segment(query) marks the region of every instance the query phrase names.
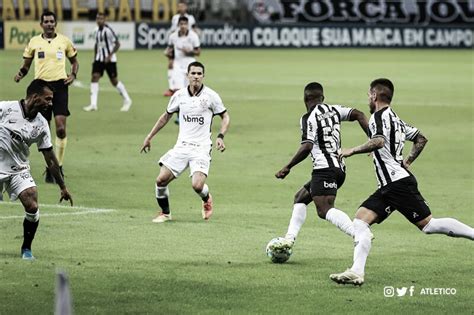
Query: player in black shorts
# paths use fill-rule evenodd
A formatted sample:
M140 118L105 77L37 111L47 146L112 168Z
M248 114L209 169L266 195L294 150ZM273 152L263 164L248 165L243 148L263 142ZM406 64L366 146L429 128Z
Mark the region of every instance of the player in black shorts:
M342 121L358 121L365 133L368 126L366 116L358 110L337 105L329 105L324 103L323 88L321 84L314 82L306 86L304 92L304 99L307 111L300 120L302 133L301 146L289 163L274 175L278 178L283 179L289 174L291 168L301 162L311 153L313 165L312 179L297 192L295 196L291 220L285 238L288 242L282 242L283 247L292 247L306 216L306 207L313 200L319 217L328 221L335 225L342 231L353 237L352 222L348 215L334 206L338 189L343 185L345 178L345 167L343 162L339 160L338 155L340 148L340 125Z
M338 283L360 285L364 283L365 264L371 247L371 238L370 225L383 222L393 211L397 210L426 234L443 234L454 237L460 237L474 240L474 229L459 221L452 218L433 218L430 209L418 189L415 177L407 170L419 155L428 141L417 128L411 126L400 119L392 110L390 105L394 92L394 87L391 81L387 79L378 79L371 82L368 94L370 111L372 115L369 121L369 134L370 140L364 144L350 149L343 149L340 154L341 158L363 153L372 152L379 189L363 202L356 214L354 221L355 244L353 266L342 273L329 275L331 279ZM402 151L406 139L414 143L411 151L407 158L403 159Z

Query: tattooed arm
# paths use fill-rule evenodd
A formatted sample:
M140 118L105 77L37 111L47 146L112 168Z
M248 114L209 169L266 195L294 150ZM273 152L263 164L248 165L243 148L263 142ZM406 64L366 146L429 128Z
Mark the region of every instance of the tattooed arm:
M416 160L419 155L423 150L428 140L425 136L421 134L421 131L415 138L413 141L414 143L413 145L410 153L404 161L404 165L407 170L409 166Z
M348 149L342 149L339 155L339 158L349 157L355 154L366 153L368 153L374 151L383 147L385 143L385 139L382 137L376 137L371 139L365 143L356 147Z

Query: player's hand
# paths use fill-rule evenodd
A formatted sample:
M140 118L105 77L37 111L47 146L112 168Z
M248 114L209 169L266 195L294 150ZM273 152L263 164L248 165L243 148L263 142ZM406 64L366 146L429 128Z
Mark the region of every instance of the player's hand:
M17 73L14 78L14 81L18 83L23 77L24 76L19 73Z
M352 156L354 153L353 149L348 149L344 148L340 150L339 155L339 159L342 159L343 158Z
M140 153L148 153L151 149L151 141L147 138L146 137L143 143L142 147L140 151Z
M224 152L226 148L224 142L224 140L220 138L217 138L216 141L216 146L218 151L223 152Z
M65 80L64 78L64 84L66 85L70 85L76 78L74 74L70 74Z
M64 200L69 201L72 207L73 205L73 200L71 195L68 191L67 188L63 188L62 190L61 188L61 197L59 201L60 202L62 202Z
M103 61L106 63L110 63L111 61L112 56L110 55Z
M283 168L276 173L275 176L276 178L283 179L290 173L290 169L287 167L285 167Z
M408 170L411 164L411 163L406 160L404 160L403 163L403 167L407 170Z

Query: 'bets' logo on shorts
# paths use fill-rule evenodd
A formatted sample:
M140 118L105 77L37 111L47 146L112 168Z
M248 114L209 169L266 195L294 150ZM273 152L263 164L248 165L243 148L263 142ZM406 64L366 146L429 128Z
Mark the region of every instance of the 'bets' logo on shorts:
M183 115L183 120L186 122L194 123L198 123L199 125L203 125L204 123L204 117L200 116L193 116Z
M335 183L328 183L325 181L323 182L324 188L328 188L337 189L337 184Z

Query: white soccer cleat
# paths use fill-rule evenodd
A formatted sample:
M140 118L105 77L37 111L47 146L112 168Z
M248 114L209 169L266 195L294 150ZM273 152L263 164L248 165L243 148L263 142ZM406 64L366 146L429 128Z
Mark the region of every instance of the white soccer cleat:
M123 103L123 105L120 110L120 111L125 112L129 111L130 108L132 104L132 100L130 99L125 99Z
M151 221L154 223L163 223L167 221L171 221L172 219L171 214L165 214L161 212Z
M356 286L361 286L364 282L364 275L360 275L356 273L349 269L348 268L345 272L337 274L332 274L330 275L330 279L340 284L352 284Z
M97 111L98 109L97 107L92 105L87 105L89 106L83 107L83 109L84 111L89 112L93 111Z

